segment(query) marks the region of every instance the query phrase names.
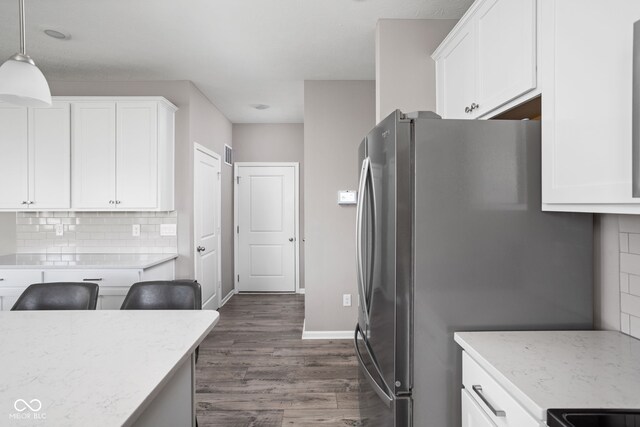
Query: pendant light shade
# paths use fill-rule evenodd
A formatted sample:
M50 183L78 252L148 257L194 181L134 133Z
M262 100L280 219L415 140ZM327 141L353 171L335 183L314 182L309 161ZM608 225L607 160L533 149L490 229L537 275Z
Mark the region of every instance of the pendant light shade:
M52 101L49 86L44 76L35 64L33 60L26 54L25 41L25 25L24 0L19 0L20 24L20 52L15 54L0 67L0 102L6 102L17 105L28 107L37 107L50 106Z
M18 60L13 57L0 66L0 101L27 107L43 107L51 105L51 96L49 87L45 78L41 71L34 65L32 61Z

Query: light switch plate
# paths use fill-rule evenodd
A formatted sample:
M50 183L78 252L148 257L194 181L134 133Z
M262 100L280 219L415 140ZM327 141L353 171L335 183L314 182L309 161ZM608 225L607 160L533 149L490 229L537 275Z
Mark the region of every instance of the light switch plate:
M132 227L132 236L135 237L139 237L140 235L140 224L133 224Z
M64 228L63 224L56 224L55 227L55 235L58 236L63 236L64 234Z
M163 236L176 236L177 234L177 224L161 224L160 227L160 235Z

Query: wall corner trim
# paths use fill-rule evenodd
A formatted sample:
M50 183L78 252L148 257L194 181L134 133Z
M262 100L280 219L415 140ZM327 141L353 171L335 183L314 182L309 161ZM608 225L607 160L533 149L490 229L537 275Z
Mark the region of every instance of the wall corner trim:
M302 340L325 339L331 339L335 340L340 339L351 339L355 333L352 331L306 331L306 318L303 324Z

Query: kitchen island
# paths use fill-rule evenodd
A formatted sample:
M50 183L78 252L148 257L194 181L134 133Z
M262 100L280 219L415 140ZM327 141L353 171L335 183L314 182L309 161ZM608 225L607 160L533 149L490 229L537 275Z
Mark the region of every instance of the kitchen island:
M194 350L218 322L219 314L215 311L106 311L38 311L0 312L0 339L3 344L0 354L0 421L2 426L105 426L170 427L195 425L195 403Z

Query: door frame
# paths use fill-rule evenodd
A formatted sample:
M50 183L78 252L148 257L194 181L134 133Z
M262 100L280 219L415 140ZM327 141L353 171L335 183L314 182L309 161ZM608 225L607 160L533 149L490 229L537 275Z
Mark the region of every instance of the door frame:
M219 179L217 180L218 200L217 206L218 230L217 259L218 266L217 271L216 285L217 289L215 302L216 304L215 311L219 308L223 298L221 294L222 290L222 262L221 255L222 233L222 220L221 215L222 211L221 207L222 201L222 184L222 167L220 155L198 143L194 141L193 146L193 175L192 179L193 187L193 240L191 250L193 251L194 275L197 279L198 270L197 255L195 249L195 244L197 240L196 223L195 219L196 211L196 169L195 167L197 159L198 151L213 158L218 164ZM202 301L203 309L206 301Z
M295 211L294 216L294 256L294 268L295 294L301 293L300 286L300 220L299 216L300 212L299 189L299 162L234 162L233 188L234 188L234 238L234 293L239 293L238 287L239 243L238 229L239 225L238 216L239 212L237 187L238 185L238 172L240 167L294 167L294 207Z

